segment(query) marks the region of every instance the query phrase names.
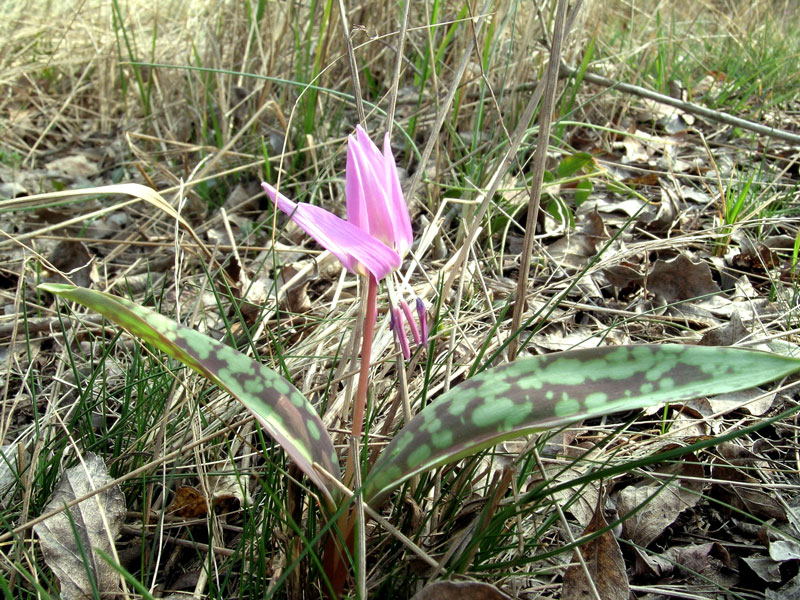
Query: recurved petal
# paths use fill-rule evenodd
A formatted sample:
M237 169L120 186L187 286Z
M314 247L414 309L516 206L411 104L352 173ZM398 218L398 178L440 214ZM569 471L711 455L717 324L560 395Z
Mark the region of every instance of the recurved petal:
M295 203L280 193L272 186L266 183L261 183L264 189L280 210L289 215L296 224L321 245L337 257L348 270L363 275L369 272L378 280L383 279L390 272L400 267L402 260L396 252L354 225L323 209L306 203Z

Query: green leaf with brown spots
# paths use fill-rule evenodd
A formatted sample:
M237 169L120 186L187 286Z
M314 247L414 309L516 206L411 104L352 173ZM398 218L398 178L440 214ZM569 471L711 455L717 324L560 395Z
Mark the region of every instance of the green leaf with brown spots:
M260 363L224 344L128 300L104 293L70 285L54 284L40 284L39 288L83 305L101 314L133 335L156 347L207 378L229 393L251 411L265 429L283 448L289 456L323 493L328 507L336 506L342 494L313 468L314 462L340 479L341 473L334 447L324 425L312 405L291 383Z
M364 498L374 505L380 504L394 488L413 476L456 460L514 437L561 426L577 420L697 397L745 389L774 380L800 370L800 359L758 351L733 348L677 345L640 345L577 350L523 359L485 371L449 391L429 405L403 428L389 444L370 471Z

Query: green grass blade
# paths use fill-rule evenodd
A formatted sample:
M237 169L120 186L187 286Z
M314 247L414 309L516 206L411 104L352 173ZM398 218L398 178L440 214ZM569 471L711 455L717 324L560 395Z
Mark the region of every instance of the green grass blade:
M485 371L454 388L429 405L398 433L374 465L367 482L365 500L379 505L395 487L411 477L514 437L564 425L577 420L669 402L745 389L774 380L800 370L800 359L757 351L731 348L672 345L642 345L578 350L524 359Z
M228 392L254 414L267 432L280 444L290 457L323 492L330 507L341 494L314 470L314 462L339 478L340 472L337 455L323 423L311 404L292 384L260 363L224 344L123 298L75 286L58 284L41 284L39 288L83 305L101 314L133 335L156 347L207 378Z

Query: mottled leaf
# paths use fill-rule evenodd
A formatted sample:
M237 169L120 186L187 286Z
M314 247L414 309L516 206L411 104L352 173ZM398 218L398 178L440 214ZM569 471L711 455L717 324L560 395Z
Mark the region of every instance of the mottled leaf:
M313 462L336 476L341 476L338 459L331 440L321 420L310 402L290 383L269 368L224 344L130 301L104 293L68 285L52 284L40 284L40 289L59 295L95 310L137 337L158 348L223 388L254 414L265 429L281 446L306 475L323 491L329 504L333 505L341 494L313 469Z
M800 360L775 354L743 349L674 345L641 345L585 349L523 359L485 371L451 390L429 405L399 432L376 462L370 474L365 496L371 503L380 503L396 486L415 475L466 456L510 438L567 424L582 419L710 394L716 394L752 387L800 370Z
M38 535L45 560L58 579L61 587L60 595L63 600L88 600L96 597L94 589L104 598L117 596L120 592L118 573L94 551L98 548L110 555L113 541L118 534L125 517L126 509L124 497L118 485L114 486L40 522L34 526L34 532ZM65 504L111 482L104 461L95 454L87 453L81 463L64 472L44 511L49 512L63 508Z

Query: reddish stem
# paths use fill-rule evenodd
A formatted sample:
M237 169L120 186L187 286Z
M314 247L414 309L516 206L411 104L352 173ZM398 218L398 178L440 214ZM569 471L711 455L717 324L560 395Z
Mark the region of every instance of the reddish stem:
M352 436L359 439L362 433L369 379L370 358L377 314L377 306L376 302L378 283L373 275L369 275L366 310L363 331L361 355L361 363L357 391L354 402L353 413Z
M376 302L378 283L374 276L369 275L367 298L364 320L359 378L356 396L354 401L353 412L352 437L361 438L367 397L371 351L377 314L377 306ZM325 598L339 598L344 588L348 573L348 568L343 556L345 551L340 546L335 533L330 531L323 554L323 567L333 590L325 589ZM345 511L338 519L339 530L351 555L354 548L354 537L355 515L350 511ZM350 453L348 457L345 470L344 481L346 485L351 485L358 458Z

